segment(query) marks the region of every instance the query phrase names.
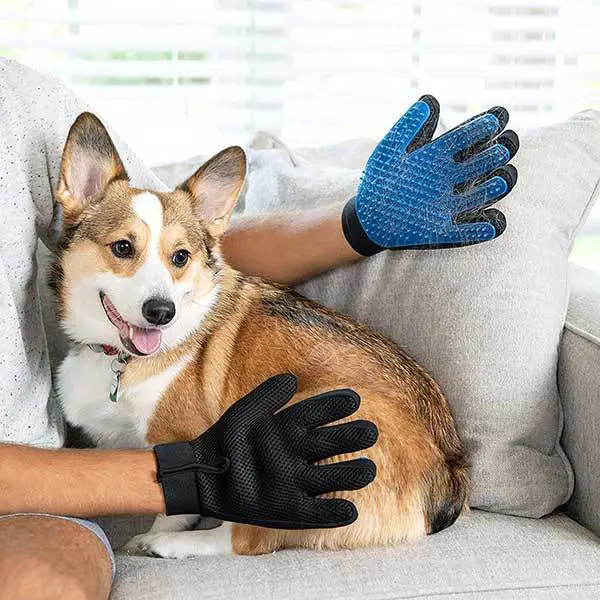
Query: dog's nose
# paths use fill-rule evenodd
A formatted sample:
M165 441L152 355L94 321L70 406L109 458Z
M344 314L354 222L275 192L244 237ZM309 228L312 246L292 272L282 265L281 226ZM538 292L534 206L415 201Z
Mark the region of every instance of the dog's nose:
M176 311L174 303L172 301L159 298L151 298L144 303L142 307L142 313L145 319L150 323L158 326L167 324L174 318Z

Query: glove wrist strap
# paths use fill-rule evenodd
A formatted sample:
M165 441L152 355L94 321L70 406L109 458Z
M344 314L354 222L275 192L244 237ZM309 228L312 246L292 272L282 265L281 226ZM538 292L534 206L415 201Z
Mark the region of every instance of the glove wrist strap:
M345 237L351 247L358 253L366 257L371 256L385 249L371 241L364 230L359 220L356 210L356 198L354 197L347 202L342 212L342 226Z
M157 466L157 481L161 484L165 500L166 515L181 514L202 514L202 505L195 474L200 473L210 475L216 475L224 473L230 467L228 458L222 458L212 464L198 462L190 442L176 442L158 445L153 448Z

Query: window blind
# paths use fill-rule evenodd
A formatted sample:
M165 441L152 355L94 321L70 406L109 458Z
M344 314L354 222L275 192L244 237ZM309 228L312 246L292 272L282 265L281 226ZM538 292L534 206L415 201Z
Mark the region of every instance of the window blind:
M413 99L426 92L436 94L443 103L444 119L450 125L495 103L509 106L515 126L527 126L564 117L582 108L600 105L600 42L596 33L600 17L599 2L516 0L506 2L487 0L413 0L204 0L201 4L187 1L123 0L2 0L0 7L0 52L62 77L118 127L153 162L239 140L257 129L269 128L293 144L318 144L361 135L375 136L384 131Z
M591 1L477 0L206 0L202 2L143 0L2 0L0 4L0 52L62 77L111 121L153 163L239 141L258 129L271 129L292 144L319 144L359 136L377 136L384 132L410 103L422 93L433 93L442 101L444 122L451 125L496 103L509 107L516 128L560 119L586 107L600 107L600 41L596 32L600 17L600 3Z
M292 145L319 145L359 136L375 138L383 134L413 100L425 93L435 94L442 103L442 118L448 127L493 105L502 104L511 110L511 127L522 128L562 119L584 108L600 108L600 2L593 0L207 0L200 2L179 0L0 0L0 53L60 77L93 105L151 165L213 151L230 143L242 143L255 131L268 128ZM584 233L598 240L593 261L600 266L600 208L592 216Z

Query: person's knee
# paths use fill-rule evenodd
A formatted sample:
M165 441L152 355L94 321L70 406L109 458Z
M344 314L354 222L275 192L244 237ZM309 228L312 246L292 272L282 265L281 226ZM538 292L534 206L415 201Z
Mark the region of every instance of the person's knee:
M87 600L95 596L90 596L80 577L56 568L56 561L39 555L25 556L4 556L0 555L0 600Z
M41 517L17 517L0 521L0 600L105 600L109 596L111 580L111 566L108 554L94 534L82 527L71 522Z

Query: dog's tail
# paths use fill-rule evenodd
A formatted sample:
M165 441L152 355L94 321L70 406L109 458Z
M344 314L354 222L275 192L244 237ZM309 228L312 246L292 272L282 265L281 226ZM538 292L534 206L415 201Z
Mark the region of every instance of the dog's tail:
M430 400L434 398L439 404L437 410L431 411L422 406L422 415L433 439L441 454L439 462L425 477L425 514L428 534L436 533L452 525L456 520L467 508L467 503L470 485L469 474L469 465L465 451L456 429L447 401L436 383L427 375L428 382L430 389L427 395Z
M463 454L448 455L443 464L433 473L428 478L429 487L426 508L426 520L428 524L428 534L436 533L452 525L467 508L467 499L469 487L468 464Z

